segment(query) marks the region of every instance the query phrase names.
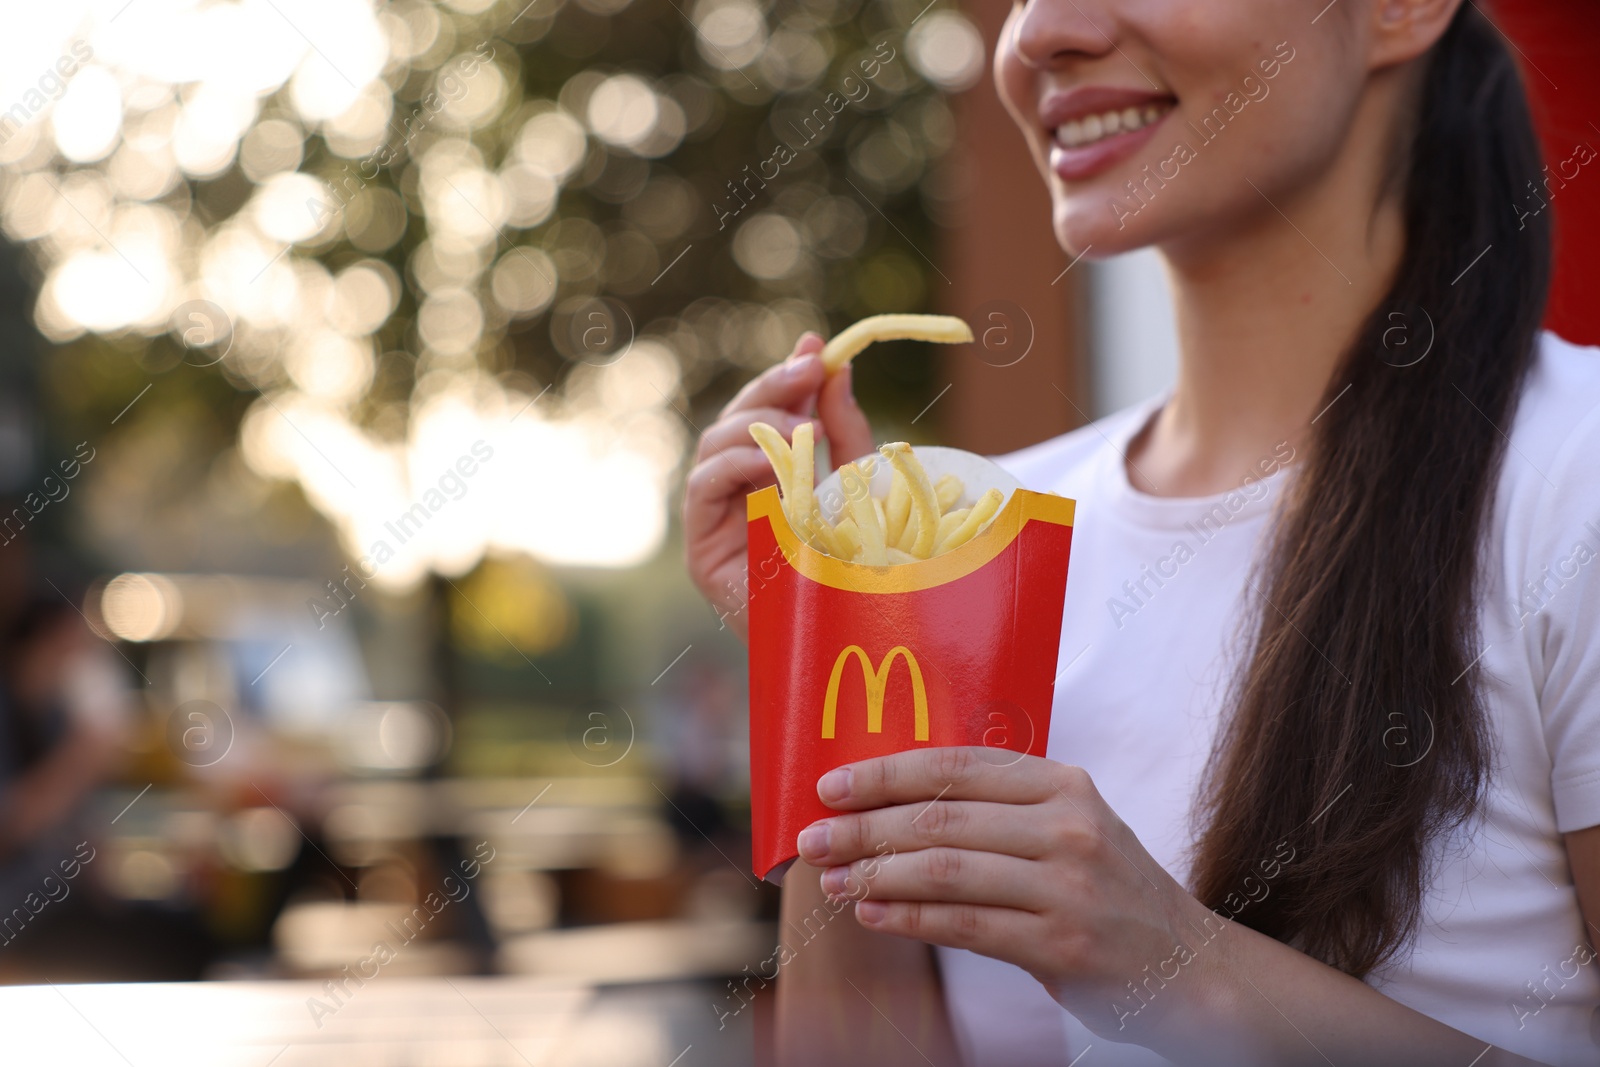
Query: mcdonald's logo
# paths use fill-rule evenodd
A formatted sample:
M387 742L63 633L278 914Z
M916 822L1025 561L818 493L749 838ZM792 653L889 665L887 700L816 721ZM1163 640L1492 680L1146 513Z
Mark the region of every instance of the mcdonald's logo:
M835 735L838 690L847 663L853 656L860 662L866 692L867 732L882 733L883 703L891 669L897 658L903 658L911 681L914 703L914 738L919 741L928 741L929 729L926 692L923 677L916 659L905 646L894 646L875 669L866 652L860 646L852 644L846 647L835 660L826 689L821 732L822 739L832 739Z

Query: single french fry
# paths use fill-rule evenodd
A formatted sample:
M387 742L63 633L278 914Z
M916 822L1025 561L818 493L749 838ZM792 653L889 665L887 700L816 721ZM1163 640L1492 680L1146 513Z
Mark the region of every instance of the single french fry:
M936 545L946 540L962 523L970 512L970 508L955 509L942 516L939 522L938 530L935 540Z
M962 524L935 547L934 554L938 555L951 550L967 542L998 513L1004 496L999 489L989 488L970 509Z
M956 476L947 474L941 477L934 487L938 500L938 511L943 512L959 499L964 490L964 486ZM919 528L917 514L913 510L898 539L892 544L910 553L915 542ZM935 545L938 539L936 535Z
M907 523L911 508L911 500L905 477L899 470L894 470L885 507L886 521L886 542L892 546L898 545Z
M971 329L961 319L950 316L905 314L882 314L861 320L842 331L825 345L821 359L828 373L834 373L870 344L879 341L901 339L912 339L943 343L964 343L973 341Z
M851 556L846 551L844 544L840 538L837 529L822 518L819 511L814 517L812 547L817 548L836 558L848 560Z
M816 527L824 521L817 506L814 489L815 470L813 425L808 422L797 425L792 435L790 457L791 485L784 490L792 524L801 537L809 542Z
M846 463L839 468L840 482L851 516L854 520L862 546L859 561L869 565L883 566L888 563L884 533L878 517L877 502L871 497L868 484L859 467L852 463Z
M913 508L909 482L906 481L904 474L896 469L893 481L902 485L905 493L905 502L906 520L901 524L898 536L888 543L891 547L895 547L909 554L915 544L919 527L917 511Z
M936 494L923 467L906 442L895 442L881 446L880 452L897 472L905 478L917 527L915 538L909 552L918 559L928 559L935 547L940 511Z
M785 515L798 533L801 529L791 512L790 505L793 499L793 468L791 447L776 428L763 422L753 422L749 428L750 434L766 456L774 471L784 506Z
M861 549L861 540L854 519L845 517L833 529L833 533L838 543L840 550L840 558L854 561Z
M916 514L913 510L908 515L907 521L903 527L899 538L890 547L896 547L909 554L916 540L918 529L918 519Z

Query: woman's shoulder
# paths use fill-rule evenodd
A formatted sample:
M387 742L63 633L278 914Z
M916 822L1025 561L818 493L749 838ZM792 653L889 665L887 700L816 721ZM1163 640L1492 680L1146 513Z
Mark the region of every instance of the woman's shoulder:
M1548 331L1542 333L1518 406L1509 442L1535 467L1544 467L1539 458L1557 464L1582 446L1578 438L1593 438L1600 430L1600 348L1570 342Z
M1524 388L1504 458L1497 504L1499 552L1490 555L1501 563L1500 606L1511 640L1495 636L1490 642L1525 651L1544 736L1558 829L1562 832L1600 824L1600 721L1593 696L1600 687L1600 584L1600 453L1600 348L1576 345L1546 332Z
M1518 428L1534 434L1576 430L1600 409L1600 347L1576 344L1546 330L1541 336L1518 409Z
M1060 490L1065 483L1074 481L1076 475L1087 472L1110 451L1121 454L1128 440L1165 398L1163 392L1060 435L1010 453L992 457L997 464L1016 477L1024 486L1040 490Z
M1563 492L1584 489L1582 495L1591 501L1600 490L1600 463L1595 462L1600 445L1600 348L1575 344L1547 331L1541 337L1518 404L1509 439L1511 454L1507 459L1506 474L1511 480L1553 485Z
M1536 574L1551 559L1571 549L1575 539L1593 538L1592 528L1600 519L1600 377L1600 348L1576 345L1548 332L1542 335L1507 437L1508 446L1502 460L1496 506L1498 528L1509 552L1507 563L1521 572Z

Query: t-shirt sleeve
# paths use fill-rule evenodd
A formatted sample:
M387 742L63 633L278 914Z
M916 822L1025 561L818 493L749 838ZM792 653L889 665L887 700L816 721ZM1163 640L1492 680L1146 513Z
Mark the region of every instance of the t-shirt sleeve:
M1600 411L1598 407L1580 422L1555 457L1530 539L1528 580L1533 583L1527 604L1540 605L1544 675L1539 697L1545 736L1552 762L1551 783L1558 830L1564 833L1600 824ZM1514 453L1505 461L1520 462Z

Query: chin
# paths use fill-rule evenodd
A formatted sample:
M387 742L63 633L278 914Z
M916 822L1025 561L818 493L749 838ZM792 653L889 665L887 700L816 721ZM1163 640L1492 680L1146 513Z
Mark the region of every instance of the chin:
M1131 218L1118 219L1109 202L1104 196L1082 195L1064 197L1057 191L1052 214L1053 229L1058 243L1070 259L1081 255L1090 260L1104 259L1156 243L1153 228L1148 221Z

